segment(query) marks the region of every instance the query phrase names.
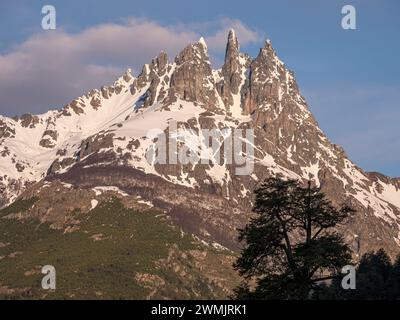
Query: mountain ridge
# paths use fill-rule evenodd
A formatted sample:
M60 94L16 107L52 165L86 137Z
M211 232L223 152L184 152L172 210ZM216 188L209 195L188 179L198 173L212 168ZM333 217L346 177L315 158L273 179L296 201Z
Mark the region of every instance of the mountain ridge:
M50 111L38 116L26 115L13 119L0 116L0 188L1 192L0 207L4 207L20 196L34 192L41 180L53 183L60 181L91 190L98 185L115 186L130 194L137 194L167 212L178 226L208 242L216 242L234 250L238 248L235 229L244 224L251 214L252 190L266 177L277 174L306 181L310 179L325 192L334 204L347 203L355 207L358 213L354 221L341 230L357 255L384 245L393 257L398 250L400 243L400 186L397 179L377 173L367 173L350 161L341 147L331 143L319 127L298 87L294 75L278 57L270 41L266 41L255 59L241 52L235 31L229 31L223 68L212 69L204 39L188 45L170 63L166 53L162 52L145 65L138 76L134 77L129 69L111 85L95 90L75 99L58 111ZM164 165L146 162L146 153L153 143L145 136L149 129L156 128L167 133L172 120L175 120L183 136L177 137L182 146L187 138L192 138L204 128L220 130L224 128L254 130L254 154L251 160L254 165L254 172L247 176L235 176L235 166L226 162L218 163L214 161L207 165L170 164ZM214 203L198 204L210 197ZM363 246L356 245L361 237ZM179 196L174 198L174 191L179 192ZM208 147L201 141L202 145L207 151Z

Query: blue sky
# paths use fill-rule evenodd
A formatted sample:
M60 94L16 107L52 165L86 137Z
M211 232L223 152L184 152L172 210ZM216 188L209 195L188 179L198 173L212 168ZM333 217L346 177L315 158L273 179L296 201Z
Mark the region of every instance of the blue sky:
M320 125L332 142L342 145L353 161L365 170L382 172L392 176L400 176L400 132L398 123L400 119L400 2L395 0L329 1L318 0L242 1L133 1L117 0L111 1L1 0L0 8L0 114L11 115L27 112L37 113L60 107L91 88L109 83L129 66L136 71L161 49L166 49L171 59L186 43L204 35L209 46L215 65L219 64L223 56L226 32L229 27L239 28L238 37L243 51L255 56L264 39L270 38L279 56L295 73L301 90ZM41 7L46 4L55 5L57 12L57 31L45 31L41 29ZM357 30L342 30L341 25L341 7L346 4L354 5L357 15Z

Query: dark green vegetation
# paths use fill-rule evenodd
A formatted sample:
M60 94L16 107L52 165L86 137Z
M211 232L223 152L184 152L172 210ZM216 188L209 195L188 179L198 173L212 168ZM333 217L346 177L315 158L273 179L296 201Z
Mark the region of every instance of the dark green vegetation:
M13 213L17 213L23 211L24 211L32 207L32 206L38 199L35 197L27 199L21 199L13 203L9 206L8 207L1 210L0 211L0 217L2 217Z
M240 280L232 265L236 257L230 252L217 250L205 245L190 235L185 234L171 223L167 216L154 209L127 209L118 198L107 197L93 210L86 212L75 210L72 214L74 219L68 218L62 230L50 228L48 224L18 213L35 211L41 202L41 210L52 207L53 200L44 201L33 198L20 199L0 212L0 299L184 299L214 299L230 297L235 286L235 298L240 299L400 299L400 257L393 264L383 250L364 255L357 264L353 261L348 247L336 230L337 225L345 222L353 211L347 207L335 209L317 188L300 185L297 181L272 178L267 180L255 191L256 199L254 209L256 214L250 222L240 233L240 240L245 240L245 246L234 266L246 280L238 287ZM45 265L54 265L57 273L57 288L54 292L41 289L41 267ZM344 290L341 285L342 277L341 268L347 264L356 265L356 290Z
M155 210L149 210L141 212L125 208L118 199L114 198L100 204L89 213L74 212L75 216L80 222L77 229L72 232L51 229L47 224L41 223L35 219L20 220L0 218L0 298L22 298L75 299L88 298L121 299L170 298L223 298L228 295L198 267L199 263L206 263L210 271L221 268L220 259L231 255L226 252L220 252L201 244L191 236L183 234L180 230L171 225L168 219ZM57 289L53 291L46 291L41 288L41 267L48 264L55 266L57 274ZM25 210L34 204L35 199L18 200L11 206L0 211L0 217ZM206 258L199 262L194 254L197 250L207 253ZM226 276L230 276L229 271L225 270Z
M256 199L253 211L257 214L244 229L240 230L239 241L245 241L246 245L235 265L242 276L254 283L253 288L247 283L242 284L236 291L236 298L273 299L307 299L311 297L312 292L318 292L321 282L332 278L339 273L342 267L351 263L351 252L341 236L334 229L338 224L343 223L354 210L345 206L338 210L334 208L317 187L303 187L297 180L284 180L280 178L269 178L255 191Z

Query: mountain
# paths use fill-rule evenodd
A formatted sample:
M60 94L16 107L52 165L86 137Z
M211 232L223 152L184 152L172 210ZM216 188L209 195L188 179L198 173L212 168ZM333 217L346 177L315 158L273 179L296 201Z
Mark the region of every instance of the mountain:
M383 247L393 257L398 254L400 243L400 180L377 173L365 172L351 161L341 147L330 142L319 127L299 89L293 73L278 57L270 41L266 41L255 59L241 52L235 32L231 30L228 36L224 63L221 69L212 69L204 39L185 47L171 62L164 51L143 67L139 77L134 77L130 69L112 84L90 92L72 101L61 109L40 115L25 115L13 118L0 117L0 204L2 220L24 222L34 219L63 234L69 235L84 229L82 217L76 214L91 214L116 199L130 210L144 204L167 218L169 228L177 228L193 238L197 245L234 254L239 247L236 230L247 222L251 214L252 192L265 177L279 174L285 177L309 181L320 187L334 204L348 203L357 211L354 218L340 230L353 249L355 257L367 251ZM209 129L224 135L226 128L239 132L254 132L253 138L239 138L253 148L240 150L251 170L246 174L238 174L242 165L232 163L226 153L227 140L222 139L216 147L210 146L201 129ZM176 154L189 152L207 161L196 163L175 163L163 164L148 160L149 153L162 136L162 132L176 142L176 151L169 144L164 151L170 161ZM12 244L0 246L0 257L3 250L13 251ZM158 129L157 135L148 136L151 129Z

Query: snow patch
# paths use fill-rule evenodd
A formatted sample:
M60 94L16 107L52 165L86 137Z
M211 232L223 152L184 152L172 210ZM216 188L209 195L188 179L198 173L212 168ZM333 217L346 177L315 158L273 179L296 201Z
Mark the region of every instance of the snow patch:
M97 201L99 200L93 199L91 201L91 210L95 209L97 206L99 202Z
M94 190L96 195L100 195L105 192L109 191L116 192L123 196L128 196L128 194L117 187L115 186L98 186L92 189L93 190Z

